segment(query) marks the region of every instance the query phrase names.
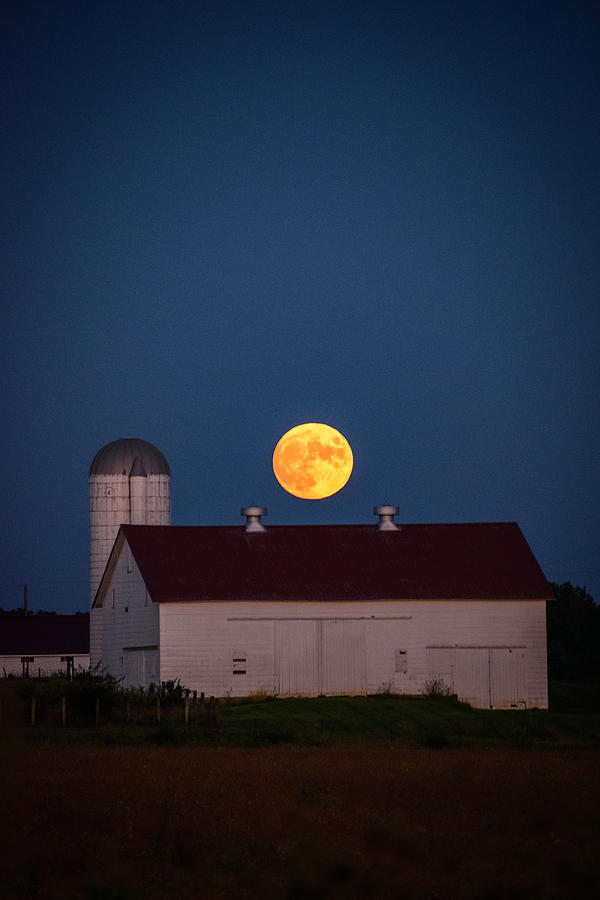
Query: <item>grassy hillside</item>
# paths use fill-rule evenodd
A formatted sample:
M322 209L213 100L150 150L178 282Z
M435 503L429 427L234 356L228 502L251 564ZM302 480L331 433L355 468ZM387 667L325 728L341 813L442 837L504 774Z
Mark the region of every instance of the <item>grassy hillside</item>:
M160 724L156 720L156 701L137 695L141 706L134 708L129 723L123 717L123 697L113 697L109 717L105 701L102 710L105 718L96 726L91 718L77 720L75 698L68 701L67 725L61 726L59 700L60 690L52 683L52 697L38 700L38 725L31 727L25 703L11 719L7 703L3 731L28 743L93 744L185 744L247 747L290 744L302 746L374 746L391 744L433 748L473 748L482 747L559 748L600 746L600 689L590 686L555 684L551 686L550 711L533 710L503 711L476 710L450 697L388 695L276 699L271 697L255 697L221 700L216 708L190 707L188 725L184 725L184 708L180 700L163 701Z
M557 711L498 711L476 710L452 698L390 695L363 697L272 699L239 701L231 700L221 705L219 719L222 730L217 739L227 744L242 745L281 743L331 745L396 743L434 748L510 745L517 746L571 746L600 745L600 715L595 696L580 697L579 711L572 712L569 698L572 693L577 694L577 687L562 685L557 690Z

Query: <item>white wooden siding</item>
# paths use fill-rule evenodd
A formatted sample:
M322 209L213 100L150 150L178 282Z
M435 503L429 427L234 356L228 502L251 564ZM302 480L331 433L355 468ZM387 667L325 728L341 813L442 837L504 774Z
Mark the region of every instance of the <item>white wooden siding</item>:
M159 619L158 604L154 604L148 596L139 570L125 542L116 565L105 599L101 617L102 623L102 669L120 680L124 686L148 686L152 683L159 683L160 677L158 638L158 625ZM138 652L137 657L135 651L142 651L142 657Z
M218 696L241 696L260 690L283 695L390 691L409 693L422 692L437 670L445 681L449 678L460 697L477 706L490 707L490 666L494 672L494 706L512 706L514 702L529 706L547 707L545 601L435 601L295 602L167 602L160 605L160 681L179 678L184 686ZM490 648L501 650L519 648L522 654L515 664L502 652L490 658ZM234 658L246 659L244 671L234 674ZM396 665L400 657L406 660L404 667ZM447 652L436 656L436 648Z
M93 670L102 665L102 649L103 637L102 608L91 608L89 616L90 642L89 648L90 650L90 668Z

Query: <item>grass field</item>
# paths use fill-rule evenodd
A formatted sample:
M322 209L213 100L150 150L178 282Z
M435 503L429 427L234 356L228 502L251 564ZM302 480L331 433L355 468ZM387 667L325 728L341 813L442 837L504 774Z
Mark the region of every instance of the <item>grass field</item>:
M599 895L600 802L599 753L591 750L432 750L401 747L64 747L5 744L0 749L0 789L2 797L2 897L97 900L137 900L143 898L491 898L574 898Z
M536 710L508 712L474 710L449 698L385 696L295 699L252 698L219 702L217 721L192 716L186 729L178 706L166 707L162 724L59 725L49 717L41 727L4 720L0 735L2 898L137 900L144 898L341 898L561 898L593 897L600 893L598 850L600 843L600 721L598 688L553 684L550 713Z

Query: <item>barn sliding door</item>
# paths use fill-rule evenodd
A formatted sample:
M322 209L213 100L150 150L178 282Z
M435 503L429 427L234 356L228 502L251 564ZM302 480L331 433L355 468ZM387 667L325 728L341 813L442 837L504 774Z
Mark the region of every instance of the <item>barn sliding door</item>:
M457 647L456 651L455 674L455 689L459 699L477 707L486 707L490 705L489 690L489 648L465 648Z
M295 620L291 619L275 621L275 672L276 690L283 695L351 694L364 692L366 688L365 659L365 624L363 620L331 619Z
M428 673L430 683L436 682L451 689L459 699L479 708L494 708L499 709L522 708L527 705L526 647L464 647L427 647Z
M455 647L429 647L427 650L427 670L428 674L427 685L430 689L442 693L456 693L454 672L455 666Z
M318 623L314 620L276 620L275 625L275 679L277 692L283 695L312 695L320 693L320 661L318 635Z
M322 667L321 692L325 694L357 694L366 691L365 660L365 622L358 620L333 619L322 621Z

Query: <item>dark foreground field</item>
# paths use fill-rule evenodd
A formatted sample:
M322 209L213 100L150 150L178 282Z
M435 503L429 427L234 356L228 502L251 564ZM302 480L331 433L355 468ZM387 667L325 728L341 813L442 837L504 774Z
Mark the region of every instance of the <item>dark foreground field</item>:
M0 748L0 783L2 834L1 896L98 900L134 898L427 898L571 898L599 896L600 812L600 754L597 750L437 749L398 747L147 747L36 746L18 741Z

